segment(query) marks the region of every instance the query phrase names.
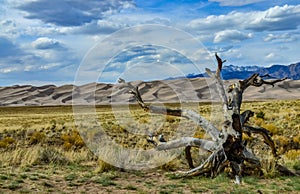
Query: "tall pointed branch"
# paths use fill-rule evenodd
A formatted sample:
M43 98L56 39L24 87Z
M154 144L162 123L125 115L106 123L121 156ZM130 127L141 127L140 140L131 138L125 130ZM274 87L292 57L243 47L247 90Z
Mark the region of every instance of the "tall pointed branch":
M195 111L182 109L174 109L157 106L147 105L143 100L138 87L134 87L131 83L126 83L125 80L120 80L120 83L129 88L131 94L133 94L139 104L144 110L152 113L169 115L183 117L193 121L208 133L212 138L212 140L207 140L190 137L182 137L178 139L167 142L154 143L157 150L167 150L181 147L185 147L186 158L191 169L191 170L185 173L186 176L208 173L211 177L215 177L224 167L230 165L232 171L236 177L236 183L241 184L241 176L246 164L251 166L250 169L261 168L259 159L251 152L246 147L246 145L242 139L242 133L256 133L262 135L266 143L272 150L273 155L277 156L275 145L268 130L260 127L253 127L246 124L250 118L255 114L249 110L239 113L243 98L243 92L250 86L260 87L265 84L274 86L277 83L286 80L287 78L272 80L274 81L267 81L262 78L271 77L268 75L261 76L257 73L248 78L231 85L229 87L227 91L225 90L221 76L223 64L227 60L222 60L216 53L215 55L218 65L216 72L214 74L210 69L206 69L207 74L215 81L217 91L223 105L224 119L221 132L211 123ZM190 151L192 147L199 147L212 153L202 164L195 168L194 167ZM281 166L277 164L277 167L280 171L291 174ZM149 141L153 143L153 138ZM247 164L243 162L247 160Z
M218 63L218 67L215 73L213 73L210 69L206 68L206 72L209 76L215 80L216 88L218 92L220 98L223 105L223 109L225 118L225 120L230 120L231 118L229 111L228 103L228 99L225 91L223 82L221 78L221 73L224 61L225 63L226 61L227 60L223 60L216 54L218 53L215 53L215 57L216 57Z
M149 110L149 108L144 102L139 92L138 87L139 86L136 86L129 90L129 93L133 94L135 97L138 103L143 109L148 110Z

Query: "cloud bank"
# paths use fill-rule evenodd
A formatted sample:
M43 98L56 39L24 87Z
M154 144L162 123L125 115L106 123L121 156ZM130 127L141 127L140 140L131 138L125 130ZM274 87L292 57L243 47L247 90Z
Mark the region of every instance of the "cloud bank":
M161 25L181 30L193 36L204 49L197 50L190 45L188 41L176 38L176 34L161 31L150 37L146 35L152 31L144 31L140 33L147 37L145 41L157 40L155 49L142 45L137 46L135 50L130 50L122 52L111 61L103 81L109 81L111 75L118 76L124 67L136 64L149 64L163 61L188 73L194 73L189 64L187 58L198 61L202 60L210 64L214 52L218 52L228 63L236 65L259 65L263 66L279 63L288 65L299 61L298 52L299 46L300 4L295 0L280 0L276 1L256 0L212 0L200 2L195 0L189 1L156 1L128 0L92 0L88 1L70 0L4 0L0 5L0 80L2 85L11 85L19 83L27 83L31 81L38 83L72 83L78 67L90 49L94 47L96 43L122 30L134 27L152 24ZM170 37L173 36L171 46L181 45L188 49L176 56L172 49L159 49L160 43L165 41L163 37ZM115 45L135 35L129 33L125 34L120 33L119 41L114 41ZM114 52L108 47L103 49L107 52ZM152 75L159 74L159 67ZM147 72L152 70L145 70L146 66L140 66ZM167 77L174 76L174 71ZM98 53L101 57L102 51Z

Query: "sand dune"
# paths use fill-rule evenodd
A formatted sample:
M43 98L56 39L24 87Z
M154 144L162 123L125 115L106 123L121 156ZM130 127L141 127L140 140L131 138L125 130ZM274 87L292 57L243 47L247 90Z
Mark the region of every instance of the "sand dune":
M74 102L76 104L105 104L118 103L118 104L135 102L135 99L128 92L128 88L124 87L124 84L115 84L91 83L80 86L68 85L59 86L51 85L38 86L24 85L21 86L17 85L6 87L0 87L0 106L32 106L55 105L70 105ZM146 82L138 81L132 82L132 85L138 86L143 98L147 102L177 102L200 101L217 101L218 97L212 80L203 78L195 78L191 79L186 79L170 80ZM287 80L274 86L265 85L261 87L249 87L244 94L244 100L278 99L300 99L300 80ZM229 81L223 81L226 86L238 80L231 80Z

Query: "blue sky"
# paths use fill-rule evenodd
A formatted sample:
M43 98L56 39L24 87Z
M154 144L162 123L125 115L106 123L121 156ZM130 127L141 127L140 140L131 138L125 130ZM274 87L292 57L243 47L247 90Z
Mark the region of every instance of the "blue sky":
M141 79L157 79L191 73L197 73L192 63L200 63L200 66L213 68L212 54L217 51L222 58L227 59L227 65L250 65L269 66L273 64L282 64L287 65L300 61L298 52L299 46L300 4L295 0L208 0L204 1L184 0L151 1L139 0L91 0L87 1L79 0L2 0L0 6L0 85L31 84L35 85L52 84L61 85L74 82L80 76L79 84L92 81L115 82L120 75L130 80ZM128 46L131 42L135 41L138 35L139 45ZM87 60L92 56L97 54L97 61ZM194 38L194 42L187 41L188 36ZM198 48L193 42L199 43ZM162 26L158 32L157 26ZM118 41L122 43L118 48Z

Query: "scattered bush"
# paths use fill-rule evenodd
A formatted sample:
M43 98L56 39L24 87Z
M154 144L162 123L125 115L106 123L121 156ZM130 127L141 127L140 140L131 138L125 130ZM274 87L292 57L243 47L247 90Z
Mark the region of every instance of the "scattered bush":
M69 163L65 156L60 152L54 148L50 147L45 147L47 148L42 149L39 154L38 162L45 164L49 164L50 163L62 165L67 164Z
M95 171L97 172L95 173L98 173L107 172L115 169L116 168L112 165L100 159L98 161L98 165Z
M64 134L61 135L61 139L64 141L63 146L64 149L66 150L75 149L79 149L85 146L85 144L82 138L77 130L73 130L72 132Z
M289 143L290 140L286 137L284 136L275 135L277 136L274 136L274 140L275 140L279 147L286 147Z
M298 171L300 171L300 160L298 160L298 161L294 163L293 168Z
M256 118L259 118L264 119L265 117L265 113L263 111L259 111L261 112L256 113Z
M262 168L261 169L263 173L264 177L269 178L274 178L277 174L278 176L278 173L276 169L276 159L271 156L266 156L263 160L262 158L261 165Z
M44 140L46 136L44 132L35 131L29 138L29 144L31 145L40 143Z
M300 134L296 135L298 136L293 137L293 141L296 143L300 144Z
M176 159L172 160L171 161L164 164L159 167L161 169L167 171L173 171L178 170L178 168L180 165L180 160Z
M14 138L10 137L5 137L4 139L0 141L0 148L6 148L10 145L15 143L16 142Z

